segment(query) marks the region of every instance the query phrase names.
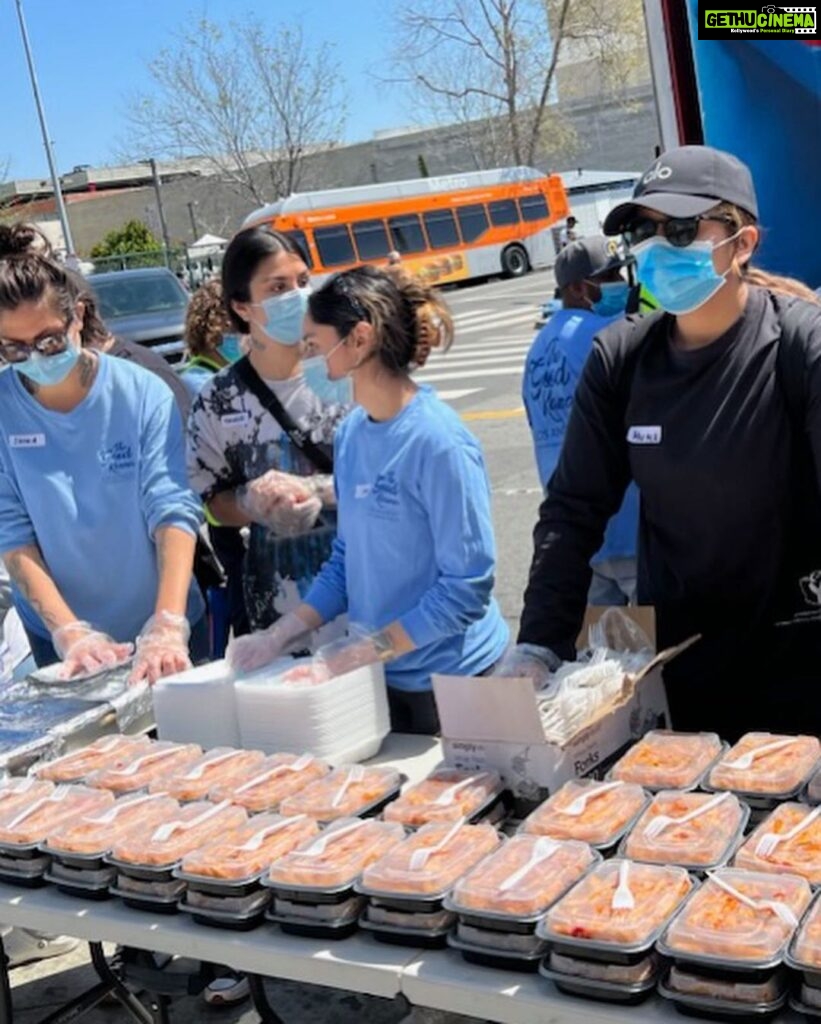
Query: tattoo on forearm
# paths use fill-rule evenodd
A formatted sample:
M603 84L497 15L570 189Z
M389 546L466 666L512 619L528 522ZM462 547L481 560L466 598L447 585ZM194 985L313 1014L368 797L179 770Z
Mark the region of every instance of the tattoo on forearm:
M34 595L30 582L26 576L24 556L18 553L11 553L5 557L5 564L11 578L16 584L22 595L48 628L52 631L60 624L57 617L45 607L44 603Z

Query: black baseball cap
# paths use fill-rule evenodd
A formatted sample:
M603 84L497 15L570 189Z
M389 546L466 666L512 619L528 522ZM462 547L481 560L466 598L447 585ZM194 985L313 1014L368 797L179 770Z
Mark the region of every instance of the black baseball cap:
M598 236L572 241L560 251L556 259L554 270L557 287L563 288L571 284L595 277L613 269L621 267L628 261L620 254L616 240Z
M637 208L643 207L671 217L692 217L705 213L720 202L727 202L739 207L758 219L758 207L750 169L732 154L708 146L692 145L670 150L660 156L649 170L644 173L635 187L632 199L615 207L606 217L602 228L607 236L622 233L635 215Z

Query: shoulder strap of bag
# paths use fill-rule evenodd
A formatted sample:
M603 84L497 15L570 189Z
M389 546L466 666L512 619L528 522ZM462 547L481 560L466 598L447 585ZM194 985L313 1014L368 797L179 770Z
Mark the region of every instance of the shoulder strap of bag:
M808 405L807 343L814 328L821 330L821 308L796 297L780 295L772 295L781 329L777 359L777 376L785 398L790 420L799 437L806 433L806 416Z
M244 357L235 364L236 371L242 381L255 396L263 407L273 416L298 450L311 461L319 472L329 474L333 472L333 461L329 453L311 440L310 436L297 425L273 391L267 386L254 369L247 357Z

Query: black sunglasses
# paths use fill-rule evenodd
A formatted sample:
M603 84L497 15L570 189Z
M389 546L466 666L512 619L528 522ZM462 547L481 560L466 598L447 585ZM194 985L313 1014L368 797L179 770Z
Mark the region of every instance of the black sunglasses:
M626 243L631 248L657 235L660 230L666 240L676 247L687 247L696 239L700 221L713 221L731 225L734 223L729 216L717 214L703 214L691 217L668 218L660 221L647 217L638 218L627 225L623 232Z
M67 330L62 333L57 333L39 339L30 343L13 342L0 338L0 358L11 364L23 362L35 351L47 356L55 355L64 351L70 343Z

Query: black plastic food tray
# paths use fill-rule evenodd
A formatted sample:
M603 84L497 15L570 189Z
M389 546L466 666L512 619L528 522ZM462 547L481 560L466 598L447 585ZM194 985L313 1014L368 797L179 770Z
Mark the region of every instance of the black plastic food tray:
M265 922L265 908L260 908L249 914L244 915L227 913L188 906L184 898L177 901L177 909L190 915L194 922L209 927L237 931L250 931Z
M559 991L563 993L597 1001L627 1005L638 1005L649 997L655 990L658 974L644 982L630 985L621 985L614 983L562 974L551 970L542 962L538 968L539 974L554 984Z
M767 1020L777 1015L787 1005L787 995L786 991L778 1000L768 1003L747 1003L716 999L675 992L668 987L661 981L658 986L659 996L672 1002L679 1011L688 1015L710 1020L718 1020L737 1021L741 1019L752 1020Z
M499 969L533 973L537 972L544 955L543 949L536 954L505 953L462 941L454 933L448 933L446 937L447 945L459 952L465 961L480 966Z
M370 922L367 918L367 910L359 917L359 927L372 933L375 939L381 942L394 945L409 946L415 948L444 948L447 944L447 937L451 929L451 925L444 929L430 930L416 930L399 928Z
M270 909L265 914L267 920L278 925L283 932L290 935L302 937L335 940L344 939L354 934L359 928L359 920L356 916L337 922L314 922L276 913Z

